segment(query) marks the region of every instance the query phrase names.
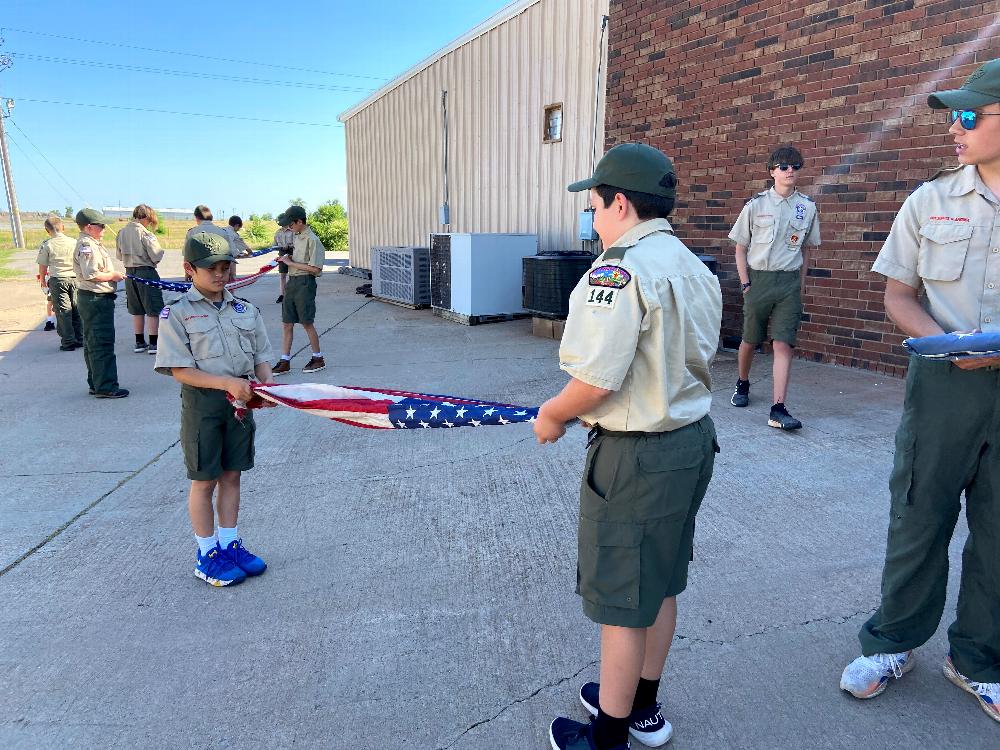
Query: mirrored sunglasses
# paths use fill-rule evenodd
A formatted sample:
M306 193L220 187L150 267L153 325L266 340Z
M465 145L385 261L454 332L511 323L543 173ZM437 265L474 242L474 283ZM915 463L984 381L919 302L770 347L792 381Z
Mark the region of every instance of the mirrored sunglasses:
M961 127L965 130L972 130L976 127L979 116L1000 116L1000 113L983 113L972 110L951 110L949 117L950 123L953 124L959 120Z
M787 171L790 169L797 171L802 168L802 164L794 164L780 163L780 164L771 165L770 169L774 169L776 168L783 172Z

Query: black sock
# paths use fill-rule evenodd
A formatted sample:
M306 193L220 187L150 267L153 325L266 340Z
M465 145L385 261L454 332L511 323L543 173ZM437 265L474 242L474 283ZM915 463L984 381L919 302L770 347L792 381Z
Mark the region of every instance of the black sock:
M135 334L135 341L137 346L145 346L144 334Z
M632 707L632 711L648 708L656 703L660 680L648 680L640 677Z
M616 718L608 715L600 708L594 724L593 733L594 743L597 750L610 750L626 744L628 740L628 718Z
M781 411L786 411L784 402L775 402L771 408L772 411L776 410Z
M156 347L158 338L158 334L150 334L149 339L149 343L151 347Z

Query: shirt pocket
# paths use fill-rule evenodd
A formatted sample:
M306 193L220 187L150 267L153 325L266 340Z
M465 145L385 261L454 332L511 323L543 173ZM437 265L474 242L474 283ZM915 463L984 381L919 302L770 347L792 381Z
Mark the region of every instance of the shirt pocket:
M256 338L255 333L256 327L254 319L233 318L232 322L237 333L239 345L243 352L253 357L256 350Z
M806 232L808 228L808 224L805 220L801 221L793 220L789 225L786 238L787 245L791 248L797 249L801 247L804 241Z
M961 277L974 228L971 224L938 224L932 223L922 226L919 231L920 243L918 252L917 273L923 279L938 281L955 281Z
M189 346L193 357L196 361L204 361L225 355L225 347L218 327L215 322L209 319L190 320L186 327L189 339Z
M775 232L775 221L773 217L760 217L753 220L751 231L751 247L768 247L773 243Z

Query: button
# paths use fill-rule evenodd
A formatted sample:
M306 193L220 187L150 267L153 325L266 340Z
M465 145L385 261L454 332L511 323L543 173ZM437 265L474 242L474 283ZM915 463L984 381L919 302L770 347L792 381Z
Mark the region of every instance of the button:
M993 289L995 288L995 284L994 283L990 283L987 285L989 289Z
M983 319L985 323L990 323L992 322L992 318L991 317L987 317Z
M1000 247L996 248L993 248L992 251L994 253L1000 253Z

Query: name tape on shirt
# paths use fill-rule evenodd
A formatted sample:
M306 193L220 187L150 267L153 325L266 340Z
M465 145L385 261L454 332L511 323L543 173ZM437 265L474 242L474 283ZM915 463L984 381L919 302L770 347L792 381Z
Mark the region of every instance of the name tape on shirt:
M614 289L608 288L590 288L585 305L609 309L613 309L620 292Z
M589 275L589 286L607 287L614 289L620 289L625 287L631 280L631 276L629 272L620 266L610 265L604 265L592 270Z

